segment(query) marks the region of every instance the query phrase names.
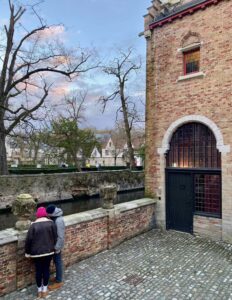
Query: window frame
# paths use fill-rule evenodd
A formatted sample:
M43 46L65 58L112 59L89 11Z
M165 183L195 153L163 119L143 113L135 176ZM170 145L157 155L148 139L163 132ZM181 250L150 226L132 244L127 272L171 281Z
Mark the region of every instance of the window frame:
M222 201L221 178L221 172L217 174L215 173L210 173L206 172L208 173L195 173L194 176L194 214L197 215L206 216L216 218L221 218L222 212ZM209 189L210 183L212 187L212 181L210 181L210 177L211 177L218 178L218 180L214 178L215 183L214 188L209 193ZM200 187L204 189L201 191L197 191L196 185L198 184L198 187ZM199 182L197 178L198 177L202 175L202 177ZM202 180L203 177L203 182ZM216 199L217 201L214 200Z
M169 143L169 149L166 154L166 168L200 169L221 169L221 154L217 148L216 143L216 139L213 132L205 125L201 123L195 122L191 122L180 125L173 134L171 139ZM198 141L203 140L206 142L203 144Z
M200 46L196 47L196 48L184 51L183 52L183 66L184 76L189 76L187 75L195 74L200 72ZM189 54L199 51L199 69L196 71L187 73L186 60L187 54Z

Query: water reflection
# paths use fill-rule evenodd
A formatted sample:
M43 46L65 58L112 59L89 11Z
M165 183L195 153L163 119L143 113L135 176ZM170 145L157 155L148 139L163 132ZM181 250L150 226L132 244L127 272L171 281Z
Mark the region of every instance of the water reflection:
M51 203L55 204L63 210L65 216L66 215L67 215L85 211L97 208L101 206L101 202L99 197L97 196L85 199L87 198L82 198L74 200L72 199L68 200L56 201L48 203L42 203L38 205L41 206L47 206ZM132 201L138 199L143 198L144 196L144 189L140 189L136 190L118 193L116 202L115 204ZM1 209L0 212L0 230L13 227L16 221L16 217L12 214L10 208L8 209Z

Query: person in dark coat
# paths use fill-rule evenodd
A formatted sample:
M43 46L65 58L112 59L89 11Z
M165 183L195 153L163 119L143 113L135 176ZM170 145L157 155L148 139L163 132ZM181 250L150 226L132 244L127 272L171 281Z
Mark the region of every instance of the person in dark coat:
M53 278L50 280L54 283L50 285L48 287L49 290L54 290L59 288L63 286L63 267L62 254L62 250L64 246L65 234L65 225L63 217L63 212L61 208L59 208L53 204L50 204L47 208L46 210L48 215L54 222L56 226L57 232L57 241L55 245L55 253L53 257L53 259L55 266L56 270L56 274L55 278Z
M42 298L47 296L48 292L48 287L47 289L50 274L49 269L51 260L55 251L55 246L57 239L57 231L54 222L47 217L47 213L45 207L38 207L36 214L36 218L35 222L32 222L27 234L25 245L25 256L32 258L35 264L36 276L36 282L38 289L38 298Z

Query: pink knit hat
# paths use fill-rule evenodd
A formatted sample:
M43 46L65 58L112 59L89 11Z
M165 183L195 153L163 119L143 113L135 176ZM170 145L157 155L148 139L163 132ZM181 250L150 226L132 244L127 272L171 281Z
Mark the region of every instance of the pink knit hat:
M47 215L46 208L44 207L40 207L37 209L36 216L37 218L46 217Z

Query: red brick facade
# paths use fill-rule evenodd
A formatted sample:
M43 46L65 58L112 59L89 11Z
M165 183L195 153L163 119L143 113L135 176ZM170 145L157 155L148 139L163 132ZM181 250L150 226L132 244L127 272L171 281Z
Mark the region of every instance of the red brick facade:
M11 291L15 290L16 284L16 256L17 258L16 251L16 245L15 243L12 243L4 245L0 248L0 279L1 277L0 286L0 295L11 292Z
M153 29L151 24L162 8L159 1L154 0L145 17L145 29L144 34L147 41L147 98L146 121L146 141L147 145L145 178L146 191L148 195L156 195L161 198L157 206L157 218L160 225L165 227L165 154L168 146L164 144L169 142L172 132L180 125L189 121L203 122L207 126L211 127L217 141L217 147L221 153L222 163L222 211L221 234L223 239L232 241L232 157L231 153L232 137L232 86L231 82L232 74L232 1L214 1L207 6L174 19ZM200 43L200 75L189 79L183 77L183 54L181 49L195 43ZM204 222L209 223L206 217Z

